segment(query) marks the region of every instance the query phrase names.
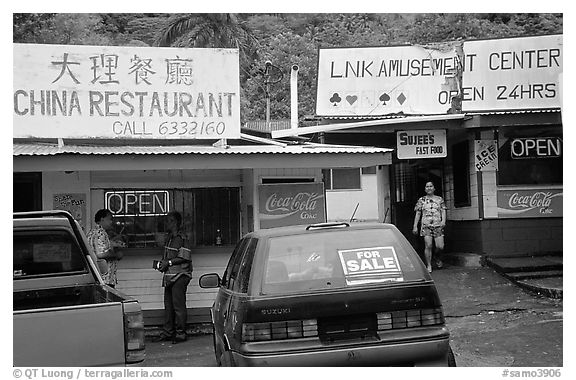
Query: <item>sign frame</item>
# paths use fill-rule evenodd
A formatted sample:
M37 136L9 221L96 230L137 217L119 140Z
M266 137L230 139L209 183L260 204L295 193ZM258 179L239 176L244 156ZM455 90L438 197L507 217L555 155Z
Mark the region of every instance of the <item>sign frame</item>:
M13 44L13 138L131 139L223 139L240 137L240 100L239 49L185 48L27 44Z
M428 130L402 130L396 131L396 137L397 159L418 159L441 158L447 157L447 133L445 129L430 129Z

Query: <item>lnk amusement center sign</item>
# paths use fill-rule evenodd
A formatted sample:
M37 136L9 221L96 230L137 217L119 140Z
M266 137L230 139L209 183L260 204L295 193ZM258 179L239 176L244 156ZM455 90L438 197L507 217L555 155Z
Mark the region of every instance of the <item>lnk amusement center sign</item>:
M415 115L447 114L460 111L453 103L454 97L462 100L462 111L482 111L559 108L561 104L561 81L563 48L562 35L541 36L445 43L441 46L403 46L336 48L320 48L319 54L316 114L322 116L372 116L396 114Z
M203 49L54 45L14 44L13 123L14 137L67 138L116 138L205 139L238 138L240 133L239 55L237 49Z

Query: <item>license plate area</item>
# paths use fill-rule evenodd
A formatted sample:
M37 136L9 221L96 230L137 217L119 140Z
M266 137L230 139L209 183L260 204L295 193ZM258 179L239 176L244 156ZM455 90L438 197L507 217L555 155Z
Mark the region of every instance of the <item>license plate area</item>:
M318 332L320 340L326 342L331 342L345 340L351 340L377 338L377 318L375 313L369 313L365 314L358 314L342 316L326 317L318 319Z

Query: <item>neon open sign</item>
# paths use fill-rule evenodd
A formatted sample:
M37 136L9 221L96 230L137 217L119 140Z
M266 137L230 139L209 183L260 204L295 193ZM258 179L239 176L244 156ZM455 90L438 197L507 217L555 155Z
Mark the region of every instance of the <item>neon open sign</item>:
M105 207L111 211L113 215L124 216L155 216L166 215L169 211L169 195L168 191L162 190L144 190L142 191L114 191L105 193Z

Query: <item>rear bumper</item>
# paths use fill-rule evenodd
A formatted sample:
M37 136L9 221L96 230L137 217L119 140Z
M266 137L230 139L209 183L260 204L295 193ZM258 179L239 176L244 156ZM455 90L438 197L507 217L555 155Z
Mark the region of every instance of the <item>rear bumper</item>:
M334 348L327 348L305 351L275 354L261 354L249 355L232 351L232 364L238 366L368 366L372 365L377 366L448 366L449 337L443 337L436 339L413 342L379 344L373 345L362 345Z

